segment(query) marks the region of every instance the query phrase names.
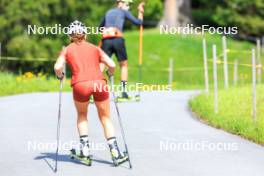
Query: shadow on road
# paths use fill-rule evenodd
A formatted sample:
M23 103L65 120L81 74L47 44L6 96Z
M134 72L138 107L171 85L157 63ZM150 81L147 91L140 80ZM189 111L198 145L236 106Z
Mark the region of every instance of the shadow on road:
M41 153L40 155L34 158L34 160L44 160L45 162L54 173L55 171L55 164L56 154L54 153ZM58 155L58 162L69 162L86 166L86 167L88 166L75 159L71 159L69 155ZM104 164L110 165L114 167L112 162L107 161L97 157L93 157L92 161L95 162L99 163ZM49 161L47 160L53 160L54 163L52 163Z

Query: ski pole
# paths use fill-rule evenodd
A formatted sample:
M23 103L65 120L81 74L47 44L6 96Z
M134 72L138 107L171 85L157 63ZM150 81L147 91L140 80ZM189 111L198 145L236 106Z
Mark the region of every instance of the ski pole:
M124 129L122 120L119 109L116 97L114 91L115 90L111 91L112 93L113 99L114 97L114 102L118 118L118 122L120 126L122 138L125 146L125 148L128 158L129 166L131 170L132 168L132 164L130 158L129 152L128 150L128 146L126 140ZM107 70L107 74L109 78L111 86L112 84L113 86L113 76L110 75L108 71Z
M139 42L139 62L138 69L139 79L139 83L143 82L142 81L142 63L143 47L143 25L140 26ZM140 95L140 89L139 91L139 97Z
M60 132L61 116L61 109L62 93L63 83L63 79L60 79L60 83L59 98L59 105L58 114L57 129L57 143L56 154L55 163L55 167L54 171L57 172L58 164L58 156L59 148L60 136Z
M139 79L139 83L143 82L142 81L142 69L143 53L143 32L144 28L142 23L140 26L139 37L139 62L138 69ZM138 96L140 97L140 89L139 92ZM145 7L145 4L144 5ZM144 19L144 16L143 17Z

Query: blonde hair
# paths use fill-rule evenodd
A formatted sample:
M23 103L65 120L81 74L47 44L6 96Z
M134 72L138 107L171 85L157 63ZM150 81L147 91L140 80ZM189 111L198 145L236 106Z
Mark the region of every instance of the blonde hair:
M70 37L71 42L73 42L77 43L81 42L86 39L86 35L84 34L71 34Z

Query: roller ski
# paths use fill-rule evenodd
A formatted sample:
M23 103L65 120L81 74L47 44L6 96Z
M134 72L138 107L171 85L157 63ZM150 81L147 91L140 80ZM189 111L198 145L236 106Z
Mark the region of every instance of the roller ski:
M92 164L92 157L91 155L85 156L81 153L83 152L78 152L77 150L74 149L70 150L70 155L71 159L75 160L73 159L77 160L82 163L88 166L91 166Z
M112 157L113 163L115 167L119 166L124 163L128 161L129 161L129 159L126 153L124 151L124 153L118 156L116 156L112 155Z
M117 144L116 138L113 138L108 140L110 151L113 163L113 164L115 167L119 166L124 163L128 161L129 161L129 157L127 153L125 152L121 153Z
M78 150L74 149L70 150L70 153L71 159L75 159L88 166L91 166L92 164L92 156L90 154L90 149L89 145L88 136L86 135L80 137L80 147L79 145Z
M134 101L135 102L139 102L140 100L140 96L138 95L133 96L129 96L126 92L123 92L120 97L119 95L116 99L117 102L133 102Z

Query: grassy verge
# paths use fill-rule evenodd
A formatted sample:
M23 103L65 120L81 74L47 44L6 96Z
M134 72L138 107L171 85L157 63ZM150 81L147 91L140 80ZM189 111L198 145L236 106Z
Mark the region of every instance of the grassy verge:
M232 88L228 90L223 90L219 91L219 113L217 114L214 113L214 99L212 93L208 95L203 94L196 97L190 101L190 106L193 112L194 112L204 121L209 124L218 128L221 128L236 135L240 135L257 143L264 144L264 105L263 107L264 99L264 86L257 86L257 98L258 96L257 104L258 102L257 111L258 116L257 118L257 122L254 124L252 116L252 91L251 87L247 86L238 88Z
M57 79L53 78L48 78L46 77L48 76L39 74L40 75L33 75L33 74L29 72L19 76L8 73L0 73L0 96L11 95L22 93L41 92L47 92L58 91L59 87L59 82ZM65 83L64 90L70 90L70 84L68 80Z

